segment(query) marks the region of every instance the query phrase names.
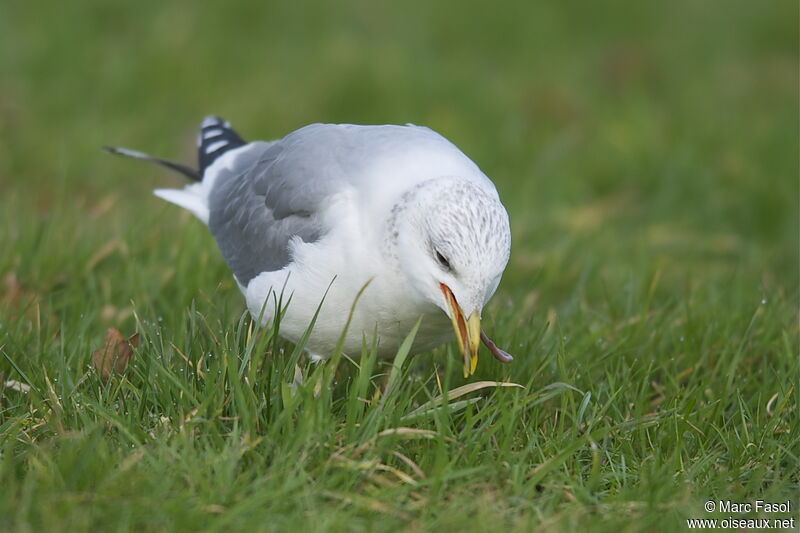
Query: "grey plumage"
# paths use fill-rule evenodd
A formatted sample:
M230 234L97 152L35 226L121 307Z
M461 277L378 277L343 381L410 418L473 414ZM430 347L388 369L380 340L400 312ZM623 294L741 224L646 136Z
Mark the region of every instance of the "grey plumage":
M198 139L198 155L203 181L182 191L170 190L155 191L159 196L191 210L207 223L227 263L239 283L245 286L260 273L280 270L291 262L290 250L292 239L313 243L323 237L329 228L324 227L320 216L321 204L370 173L366 166L382 160L388 169L414 160L425 161L425 149L432 147L451 158L453 163L478 172L473 163L448 141L428 128L413 126L368 126L313 124L299 129L276 141L269 142L257 141L245 144L223 119L209 115L204 119ZM183 165L122 148L114 148L112 152L161 164L196 179L197 172ZM215 152L214 143L226 138L226 147Z
M346 354L357 354L374 335L381 355L393 355L414 323L419 327L412 349L422 350L442 344L450 325L454 328L464 360L465 377L474 371L481 337L491 350L492 346L480 332L480 312L498 285L509 256L510 235L508 217L490 180L453 144L427 127L387 125L373 126L314 124L300 129L275 142L245 142L222 118L206 117L198 137L198 170L121 148L113 152L154 162L203 180L178 189L156 189L153 194L192 212L209 228L243 292L251 316L266 326L274 316L263 306L278 290L290 296L293 304L282 313L280 335L296 342L307 333L310 317L319 316L304 348L314 357L324 358L338 342Z
M322 229L317 211L318 204L325 197L303 188L303 183L289 178L283 165L285 149L282 143L253 142L237 153L232 165L218 169L213 189L209 192L209 228L216 240L226 262L240 283L246 286L252 278L263 272L279 270L290 262L290 242L294 237L311 243L321 237Z
M210 168L215 174L213 188L208 192L209 227L216 240L226 262L240 283L246 286L252 278L261 273L279 270L290 263L290 243L294 237L306 242L318 241L326 232L319 215L321 204L363 175L364 165L388 150L407 145L411 147L421 141L441 144L457 152L448 141L426 128L418 127L388 126L363 127L347 125L313 124L299 129L274 142L253 142L231 153L226 166Z

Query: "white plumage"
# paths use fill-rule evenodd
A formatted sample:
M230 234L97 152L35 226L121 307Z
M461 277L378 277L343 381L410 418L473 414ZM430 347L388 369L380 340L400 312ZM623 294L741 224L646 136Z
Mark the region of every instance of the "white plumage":
M356 306L343 349L353 357L360 353L363 341L370 345L376 333L380 354L391 356L416 322L423 318L413 349L420 352L443 343L454 330L464 357L465 375L474 371L479 343L481 310L496 289L509 257L510 234L507 214L491 181L454 145L430 129L413 126L310 125L277 141L244 143L224 121L206 119L200 139L202 180L180 189L158 189L155 194L192 212L211 229L245 296L250 313L267 325L275 315L277 300L289 301L279 333L294 342L300 339L321 303L319 315L306 347L315 357L326 358L339 338L357 293L369 282ZM509 361L510 357L483 338L498 359ZM227 131L238 144L225 149ZM202 169L204 158L211 163Z

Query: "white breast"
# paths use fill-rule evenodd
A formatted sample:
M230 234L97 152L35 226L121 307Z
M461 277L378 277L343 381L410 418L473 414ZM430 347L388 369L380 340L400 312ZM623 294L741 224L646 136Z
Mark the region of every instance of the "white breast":
M360 356L363 338L370 346L376 329L380 340L379 349L381 356L392 356L421 315L426 316L415 340L414 348L420 352L445 342L451 330L449 318L437 307L416 300L391 268L385 264L375 232L365 230L357 210L350 208L357 199L351 191L334 198L325 215L336 219L335 229L315 243L293 242L293 261L280 271L263 273L251 280L244 292L249 310L254 317L262 316L262 325L269 324L275 313L275 302L282 293L283 302L291 300L281 321L281 335L294 342L302 338L316 310L322 304L306 348L313 354L326 358L334 348L343 330L357 294L369 282L355 307L344 345L345 352L354 357Z

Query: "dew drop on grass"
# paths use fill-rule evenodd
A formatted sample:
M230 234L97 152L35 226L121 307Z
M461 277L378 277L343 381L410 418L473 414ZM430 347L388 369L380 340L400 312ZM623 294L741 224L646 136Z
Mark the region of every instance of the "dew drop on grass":
M761 300L761 304L763 305L766 305L768 301L766 298L762 298Z

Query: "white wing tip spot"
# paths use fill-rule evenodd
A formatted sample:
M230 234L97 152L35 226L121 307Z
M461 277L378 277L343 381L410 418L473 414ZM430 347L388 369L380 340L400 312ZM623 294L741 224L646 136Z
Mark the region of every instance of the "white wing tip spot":
M220 140L212 143L207 146L205 150L206 154L210 154L214 152L227 145L228 141L224 140Z
M203 130L202 135L204 139L209 139L215 137L220 136L224 134L224 130L220 128L213 128L211 129Z
M213 126L218 126L220 125L222 121L216 117L212 116L209 116L204 118L201 124L201 128L203 128Z

